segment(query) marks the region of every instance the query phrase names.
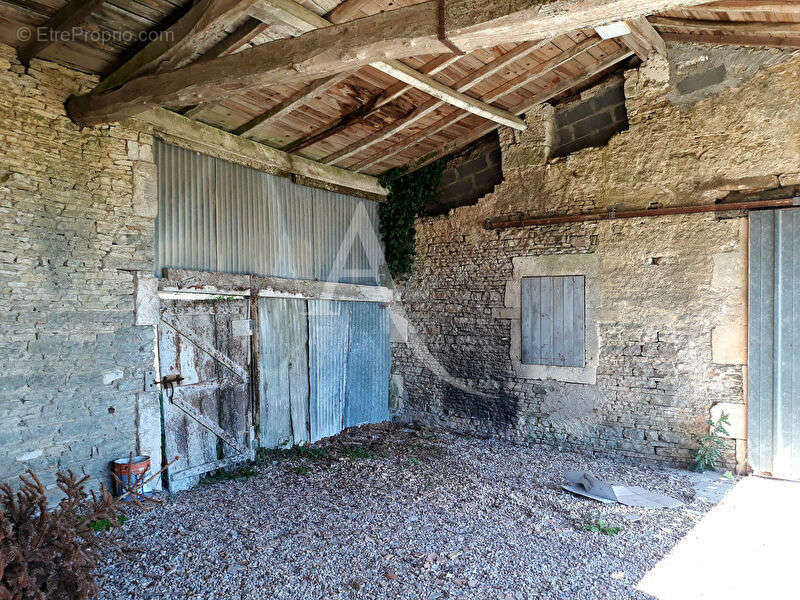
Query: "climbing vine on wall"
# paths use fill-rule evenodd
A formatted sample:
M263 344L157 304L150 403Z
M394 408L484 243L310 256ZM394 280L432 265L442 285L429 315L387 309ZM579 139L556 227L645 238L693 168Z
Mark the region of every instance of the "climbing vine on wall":
M413 265L415 253L415 219L420 216L426 204L435 198L446 161L441 159L419 170L406 174L400 169L394 169L384 174L380 179L381 183L389 192L386 202L379 204L380 230L384 242L386 262L392 276L396 278L409 274Z

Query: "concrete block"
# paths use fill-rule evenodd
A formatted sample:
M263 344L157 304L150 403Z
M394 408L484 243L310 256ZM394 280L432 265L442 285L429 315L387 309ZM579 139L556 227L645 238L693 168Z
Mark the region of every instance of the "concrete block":
M716 85L724 81L727 73L725 65L720 65L711 69L700 72L684 78L676 83L676 87L679 93L684 95Z

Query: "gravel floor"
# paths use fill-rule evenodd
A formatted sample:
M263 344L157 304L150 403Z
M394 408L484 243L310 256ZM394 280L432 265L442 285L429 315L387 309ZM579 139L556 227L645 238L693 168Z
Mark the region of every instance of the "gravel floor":
M712 507L713 500L695 494L696 477L687 472L609 459L598 459L543 447L525 448L501 442L458 437L438 431L418 431L384 424L351 430L323 444L325 457L274 456L247 478L198 487L167 499L162 506L143 511L132 507L128 523L111 535L120 536L125 546L120 556L109 554L100 570L101 599L143 598L254 599L447 598L490 599L521 598L615 599L649 597L633 589L641 577ZM685 509L654 511L604 505L560 491L564 471L585 469L610 482L644 486L687 501ZM587 520L599 517L624 529L615 537L580 530Z

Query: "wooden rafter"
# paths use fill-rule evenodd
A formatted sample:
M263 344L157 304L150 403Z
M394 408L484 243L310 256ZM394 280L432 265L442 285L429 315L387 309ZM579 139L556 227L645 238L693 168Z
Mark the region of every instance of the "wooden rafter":
M327 15L327 19L334 23L340 23L352 20L361 12L368 8L375 0L346 0Z
M225 28L247 13L254 0L198 0L187 13L155 40L151 42L102 81L91 93L96 94L117 87L142 74L159 72L178 68L189 63L197 52L204 50L208 47L210 41L224 33Z
M538 65L527 72L483 96L481 99L487 102L492 102L555 69L589 49L601 43L599 38L588 38L575 46L568 51ZM364 149L387 139L399 131L411 125L443 105L432 101L420 107L406 118L398 121L386 128L352 144L322 160L326 163L335 164L359 153ZM468 89L485 79L486 69L482 68L463 78L453 87L458 90ZM469 113L455 113L442 119L454 123L467 117ZM485 66L494 65L498 70L508 64L504 55ZM370 166L371 162L367 161L358 164L363 168ZM551 42L547 41L540 44L544 45Z
M647 60L650 54L657 53L663 56L667 54L666 44L663 39L646 18L642 17L636 19L632 19L626 22L631 30L630 34L621 37L620 39L643 60Z
M282 102L257 116L235 130L234 134L249 137L256 135L260 129L273 119L277 119L291 112L312 98L322 94L348 77L349 73L341 73L336 75L316 80Z
M706 33L710 31L724 35L766 35L778 37L787 36L800 36L800 23L747 22L721 21L708 21L655 16L650 18L652 25L661 28L676 28L683 32L689 32Z
M417 55L450 52L438 32L438 1L430 1L312 31L296 38L281 39L230 55L156 74L139 76L114 90L71 98L67 106L70 116L85 126L123 119L158 105L182 106L217 100L255 88L325 77L375 62ZM445 4L446 36L464 51L506 43L527 41L532 37L543 38L552 37L587 27L594 27L619 18L631 18L669 9L684 8L706 4L706 0L549 0L522 0L513 3L513 10L505 3L462 2ZM128 72L139 70L129 67ZM235 4L248 4L249 0Z
M205 53L197 62L200 62L234 53L247 45L251 40L265 32L270 26L256 19L251 18L229 36L223 39ZM217 103L208 103L206 104L200 104L186 111L183 115L189 118L194 118L205 110L217 105Z
M44 29L49 33L45 39L37 39L36 34L31 41L16 51L21 64L28 65L33 58L40 54L58 38L57 33L66 32L79 25L95 10L100 6L103 0L73 0L57 12L41 27L36 29L33 33L38 33L39 29Z
M794 0L725 0L701 7L705 11L732 15L749 14L755 12L775 12L779 13L800 14L800 4Z
M288 152L295 152L320 142L364 120L374 114L384 106L398 98L411 89L411 86L402 82L398 82L368 100L363 104L344 114L332 122L328 123L307 135L299 138L281 149ZM422 73L432 75L444 69L462 57L450 54L437 57L426 63L418 70Z
M519 130L525 130L525 124L513 115L504 110L479 101L447 86L397 60L388 59L371 63L372 67L445 102L472 113ZM303 31L308 32L332 26L332 22L327 20L292 0L261 0L261 4L271 7L270 16L283 19L289 24Z
M516 114L522 114L529 111L538 104L545 102L563 93L586 84L599 74L630 57L634 53L631 51L624 51L609 57L575 78L566 81L518 105L511 110ZM473 129L469 135L456 139L433 152L419 159L412 164L407 166L409 172L419 169L436 160L454 153L497 128L495 123L487 123L482 126ZM433 133L428 134L427 129L424 135L415 136L413 141L406 139L396 145L391 152L386 154L381 160L385 160L401 151L413 143L418 143ZM441 130L450 125L440 122L432 126L429 131Z
M660 34L665 41L712 44L717 45L728 45L783 48L792 49L800 49L800 34L796 34L792 37L774 37L767 35L738 35L714 32L715 33L696 33L664 31Z

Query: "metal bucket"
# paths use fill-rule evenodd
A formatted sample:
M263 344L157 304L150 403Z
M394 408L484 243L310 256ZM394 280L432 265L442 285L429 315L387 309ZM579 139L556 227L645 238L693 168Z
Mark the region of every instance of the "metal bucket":
M112 469L117 478L123 483L125 487L116 482L117 496L120 496L126 492L126 488L134 490L134 493L129 494L122 499L126 501L131 501L144 498L152 495L152 488L151 483L142 484L148 478L151 464L149 456L134 456L132 459L128 458L119 459L112 462Z

